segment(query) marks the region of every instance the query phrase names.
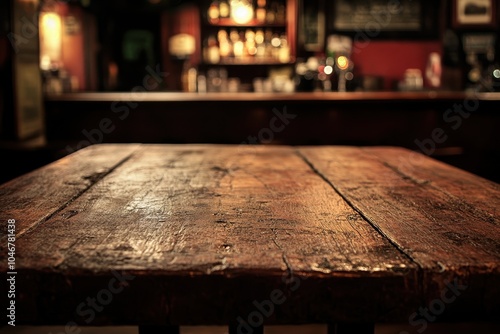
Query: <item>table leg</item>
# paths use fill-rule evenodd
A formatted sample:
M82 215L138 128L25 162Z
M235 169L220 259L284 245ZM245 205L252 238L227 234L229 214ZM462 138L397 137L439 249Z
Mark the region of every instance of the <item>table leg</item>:
M375 334L375 325L371 323L336 323L334 324L328 324L328 334L347 334L351 333L362 334Z
M139 328L139 334L179 334L180 330L179 326L170 326L150 325L140 325Z

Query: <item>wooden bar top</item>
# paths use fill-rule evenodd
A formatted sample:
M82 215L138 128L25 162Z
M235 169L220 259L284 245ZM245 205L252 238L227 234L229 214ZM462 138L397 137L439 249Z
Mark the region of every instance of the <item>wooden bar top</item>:
M16 219L17 321L30 324L66 324L69 320L79 324L172 324L177 325L226 324L260 309L266 324L284 324L346 322L407 322L420 307L429 308L437 321L500 320L500 185L405 149L393 147L202 145L175 145L103 144L88 147L35 171L0 186L0 218L4 225L10 219ZM1 232L2 270L6 272L7 236ZM89 297L101 302L92 314L87 310Z
M178 103L201 102L249 102L253 103L274 102L310 103L319 102L390 102L394 101L407 102L444 101L462 102L466 99L484 101L500 101L500 93L490 92L482 92L478 93L457 91L410 91L408 92L304 92L282 93L258 93L250 92L228 93L216 93L158 92L91 92L52 94L45 97L47 102L109 102L124 101L147 102Z

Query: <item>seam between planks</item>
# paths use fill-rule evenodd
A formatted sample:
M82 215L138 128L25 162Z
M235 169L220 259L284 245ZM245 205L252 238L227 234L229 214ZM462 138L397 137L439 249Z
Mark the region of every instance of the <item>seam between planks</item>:
M132 152L127 156L113 166L109 168L106 172L99 174L99 176L95 178L90 179L91 183L87 187L76 194L64 203L57 209L45 216L41 218L31 226L18 234L15 238L20 239L25 235L37 228L41 224L46 222L63 210L81 196L88 191L100 181L110 174L122 165L127 161L139 150L141 146L140 146Z
M341 193L333 183L314 166L314 164L305 157L299 149L295 149L295 153L310 167L313 172L324 180L342 199L368 223L373 228L385 239L394 247L406 258L411 262L417 265L418 271L418 275L420 278L422 267L418 261L414 259L411 255L407 254L404 250L378 227L370 221L371 220L362 213L348 198Z
M316 168L312 162L307 159L297 147L294 152L310 167L312 171L326 182L339 196L373 228L378 233L392 245L395 249L412 263L416 265L417 295L423 306L424 304L424 283L423 266L415 259L409 254L408 254L394 241L379 228L367 217L347 198L337 188L331 181Z

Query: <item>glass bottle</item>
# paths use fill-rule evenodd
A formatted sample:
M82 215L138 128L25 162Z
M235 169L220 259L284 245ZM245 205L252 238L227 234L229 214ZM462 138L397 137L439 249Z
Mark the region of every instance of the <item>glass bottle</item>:
M207 12L208 16L208 19L210 23L217 23L219 20L220 15L219 4L217 0L214 0L210 5Z
M256 14L256 18L259 23L261 23L261 24L266 22L267 11L266 10L266 0L258 0L257 5Z
M244 47L243 36L240 34L239 33L237 39L234 43L233 41L233 49L234 55L236 58L240 58L243 57L245 49Z
M228 18L230 15L230 6L227 0L221 0L219 6L219 14L220 18Z
M216 64L220 62L220 53L216 38L213 35L208 38L208 61L213 64Z
M218 40L220 55L221 58L226 58L230 56L231 50L230 43L228 37L227 31L223 29L220 29L218 33Z
M258 29L256 32L255 36L256 52L256 56L259 57L265 57L266 49L264 42L264 33L262 29Z

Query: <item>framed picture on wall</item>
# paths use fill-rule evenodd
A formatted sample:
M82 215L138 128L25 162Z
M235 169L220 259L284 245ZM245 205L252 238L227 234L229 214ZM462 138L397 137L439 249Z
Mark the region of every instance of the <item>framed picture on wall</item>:
M453 24L455 28L469 28L477 27L479 28L496 27L496 11L495 0L453 0Z
M44 115L42 89L42 85L38 55L19 55L14 58L15 78L15 99L14 103L16 119L16 134L18 139L22 140L31 138L37 136L42 135L44 131Z
M300 2L301 4L301 11L302 15L299 39L300 38L306 51L315 51L313 52L323 51L324 47L325 33L325 23L324 0L304 0Z
M330 25L330 31L350 34L353 36L364 36L364 39L381 39L436 38L438 35L438 25L440 4L434 0L401 0L397 1L377 0L335 0L332 6L332 19Z

